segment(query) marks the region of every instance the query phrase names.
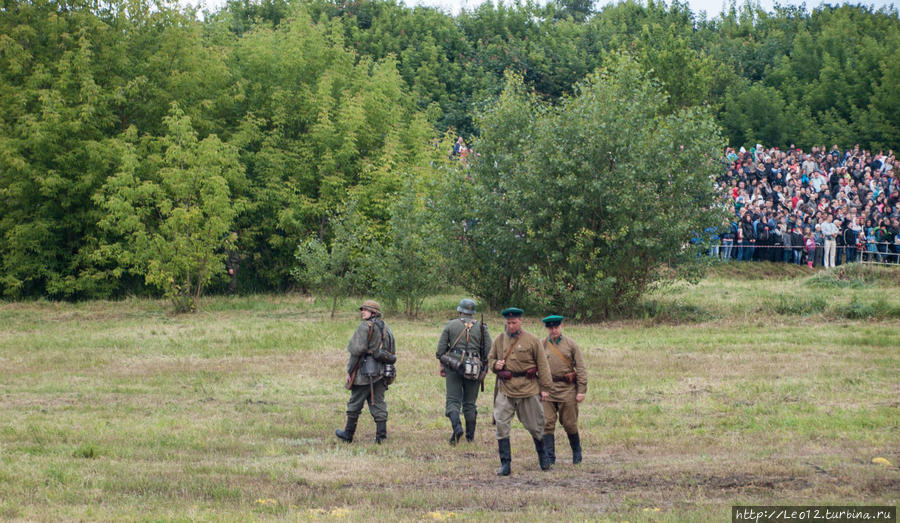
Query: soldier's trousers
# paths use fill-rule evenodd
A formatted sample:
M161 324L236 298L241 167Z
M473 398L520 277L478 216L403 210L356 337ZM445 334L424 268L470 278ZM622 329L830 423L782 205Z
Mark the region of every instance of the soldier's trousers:
M554 434L557 417L567 434L574 434L578 432L578 428L577 424L578 418L578 403L574 400L562 402L549 400L542 403L545 419L544 432L548 434Z
M494 416L496 424L496 436L498 440L509 438L510 432L510 426L513 416L517 415L519 420L531 434L533 439L542 440L545 425L544 412L539 395L523 398L509 398L503 393L498 391L494 407Z
M454 412L460 414L460 405L462 405L462 412L465 419L472 419L476 417L477 413L476 401L478 396L480 385L479 381L469 380L465 379L456 372L448 369L446 377L446 390L445 415L448 416Z
M369 385L354 385L351 390L351 395L347 405L347 413L348 417L358 417L365 403L368 403L369 410L375 422L386 422L388 414L385 399L385 395L386 387L383 379L373 383L374 397L374 403L370 397L370 389Z

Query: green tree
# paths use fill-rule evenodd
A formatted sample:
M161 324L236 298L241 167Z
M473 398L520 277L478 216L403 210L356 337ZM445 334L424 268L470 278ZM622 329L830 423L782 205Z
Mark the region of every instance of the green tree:
M478 239L478 256L465 257L455 268L471 292L494 302L499 291L501 298L578 318L604 317L635 302L650 284L666 277L662 268L687 269L693 265L697 253L687 242L699 230L721 223L712 181L717 172L722 140L709 111L692 107L670 113L665 92L628 56L618 56L610 68L592 75L557 107L539 107L529 97L518 78L512 76L482 135L485 140L499 138L497 131L517 129L514 134L493 147L486 144L480 149L490 151L474 165L473 188L456 207L475 204L474 225L465 232L465 243ZM494 279L511 283L499 290Z
M445 226L444 234L449 261L455 279L476 295L483 298L491 308L499 308L527 296L524 279L530 260L523 255L524 233L526 229L525 216L520 214L517 202L528 188L518 183L525 151L533 141L534 121L541 112L535 93L527 91L521 78L508 72L505 88L497 101L476 117L481 133L474 146L480 155L470 168L460 165L448 169L442 179L441 196L438 200L438 211Z
M102 246L97 253L99 257L116 259L121 264L117 272L129 271L143 276L147 284L161 289L178 312L196 311L205 285L213 279L224 275L224 250L233 246L233 222L242 204L231 199L232 192L241 188L245 182L243 169L239 162L236 150L213 135L199 141L188 117L173 103L169 116L164 118L168 133L159 139L149 137L139 146L134 144L136 132L127 135L131 140L122 144L121 170L110 178L97 198L98 204L107 212L99 224L116 240ZM149 154L143 158L139 154L143 151Z
M445 288L447 283L447 274L443 250L446 244L441 237L437 215L428 207L431 202L414 178L409 178L391 206L390 231L384 245L377 248L377 263L373 266L378 294L384 298L390 305L401 304L405 314L413 318L417 317L425 298Z
M295 253L296 265L290 274L308 290L332 298L331 317L334 317L339 300L364 290L371 284L371 260L369 256L372 251L373 238L368 235L369 230L359 212L355 202L350 202L343 213L333 215L329 221L331 236L330 243L316 237L309 238L298 247Z
M275 29L260 26L243 34L230 56L230 66L235 78L233 118L235 131L232 142L238 146L249 177L248 206L236 224L240 232L239 249L248 259L242 271L243 284L269 289L289 286L297 247L312 236L328 242L330 219L341 212L348 201L355 197L368 226L385 229L391 194L401 186L400 172L413 171L429 160L429 145L433 130L416 108L391 57L376 61L347 50L341 28L335 23L314 24L305 10L297 9Z

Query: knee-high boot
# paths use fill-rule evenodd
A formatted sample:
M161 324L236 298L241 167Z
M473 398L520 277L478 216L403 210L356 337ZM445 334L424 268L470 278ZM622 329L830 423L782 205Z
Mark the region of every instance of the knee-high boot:
M543 438L544 450L548 458L551 465L555 465L555 435L551 433L547 434L544 434Z
M335 435L340 439L348 443L352 442L356 430L358 419L358 415L356 416L348 415L347 417L345 429L341 430L339 429L335 431Z
M509 438L498 439L498 449L501 465L497 472L497 476L509 476L511 472L511 455L510 442Z
M465 435L467 442L473 442L474 440L477 421L477 418L473 416L474 417L466 417L465 420L466 427L465 431Z
M568 434L568 438L572 449L572 456L573 464L579 464L582 460L582 451L579 433L575 432L577 433L572 434Z
M447 415L451 422L452 428L452 434L449 440L450 446L455 446L464 433L460 420L458 412L451 412Z
M535 449L537 453L539 458L539 462L541 470L545 471L551 469L551 464L549 459L545 451L544 446L543 439L538 439L534 438Z
M376 423L376 429L375 440L374 440L376 444L380 444L387 439L386 426L386 421L380 421Z

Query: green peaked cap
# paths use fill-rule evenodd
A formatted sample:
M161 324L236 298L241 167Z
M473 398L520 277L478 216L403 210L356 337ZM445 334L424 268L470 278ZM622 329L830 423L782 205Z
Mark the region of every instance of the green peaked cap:
M503 317L510 318L520 317L525 313L522 309L514 307L509 307L500 312Z
M546 327L553 327L561 324L561 322L565 319L563 316L555 315L551 315L542 319L542 321Z

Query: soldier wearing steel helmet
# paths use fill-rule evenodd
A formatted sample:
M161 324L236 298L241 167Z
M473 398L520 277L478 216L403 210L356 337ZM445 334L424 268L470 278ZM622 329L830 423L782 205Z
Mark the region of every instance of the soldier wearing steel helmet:
M468 442L473 442L475 433L477 420L476 401L487 366L487 359L490 346L490 338L486 325L474 319L476 309L474 300L462 299L457 308L459 317L448 322L443 329L437 345L436 356L441 363L441 375L445 377L446 387L445 416L449 418L452 428L450 444L455 446L464 434L460 418L460 409L465 419L465 437Z
M375 443L381 443L387 438L386 427L388 412L384 397L391 377L392 361L382 356L386 352L395 354L395 346L393 334L381 317L381 307L375 300L366 300L359 308L362 320L349 341L347 349L350 355L347 367L346 387L352 392L346 410L347 419L345 429L334 431L337 437L346 442L352 442L357 426L358 419L364 404L368 402L370 412L376 424Z

